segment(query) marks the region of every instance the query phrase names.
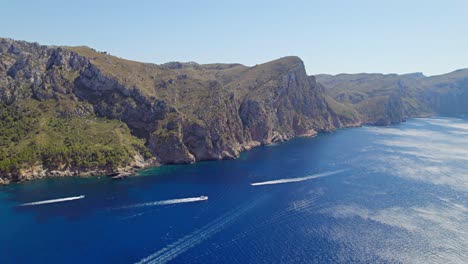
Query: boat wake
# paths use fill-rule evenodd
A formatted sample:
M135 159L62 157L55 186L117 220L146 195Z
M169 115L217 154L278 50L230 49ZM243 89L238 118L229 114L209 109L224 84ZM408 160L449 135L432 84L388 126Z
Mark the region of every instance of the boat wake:
M177 204L182 203L186 203L204 201L208 200L208 196L201 196L199 197L183 198L179 199L175 199L159 201L143 203L128 206L118 207L117 209L137 208L142 207L156 206L167 205Z
M158 263L166 263L199 244L221 231L227 226L231 224L242 215L246 213L258 205L262 201L264 200L266 196L265 196L252 202L247 203L232 210L209 223L201 228L190 234L181 238L175 242L139 261L138 264L143 264L147 263L151 264Z
M38 205L47 204L64 202L68 201L77 200L85 198L84 194L79 196L62 198L47 200L40 201L27 203L22 204L19 206L25 206Z
M269 181L253 183L251 183L251 186L272 185L275 184L280 184L287 183L304 181L312 179L319 178L336 174L346 171L347 170L337 170L339 171L335 171L322 173L311 175L305 177L295 178L281 179Z

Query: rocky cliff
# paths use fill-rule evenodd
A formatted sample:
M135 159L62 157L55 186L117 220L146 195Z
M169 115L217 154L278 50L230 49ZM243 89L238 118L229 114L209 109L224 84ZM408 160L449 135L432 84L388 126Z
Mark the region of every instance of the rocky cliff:
M427 77L419 73L403 75L389 74L350 74L307 76L303 63L298 57L287 57L251 67L235 64L205 64L172 62L160 65L125 60L87 47L57 47L0 38L0 183L50 176L89 175L127 173L143 167L171 163L188 163L203 160L236 158L240 152L255 146L286 140L299 136L309 136L339 128L364 124L385 125L403 122L405 118L441 114L468 113L468 70L460 70L444 75Z
M0 178L5 182L52 175L65 175L109 173L152 165L168 163L185 163L203 160L234 158L242 151L255 146L286 140L298 136L310 136L322 131L331 131L339 127L359 125L360 120L357 112L325 94L324 87L306 74L302 60L296 57L287 57L249 68L239 64L222 64L170 63L159 65L125 60L87 47L61 47L47 46L8 39L0 39L0 131Z
M398 123L409 117L418 117L436 114L468 114L468 70L459 70L454 72L436 76L427 77L420 73L400 75L394 74L352 74L328 75L317 75L317 80L327 88L326 93L337 101L355 109L361 114L363 123L382 125Z

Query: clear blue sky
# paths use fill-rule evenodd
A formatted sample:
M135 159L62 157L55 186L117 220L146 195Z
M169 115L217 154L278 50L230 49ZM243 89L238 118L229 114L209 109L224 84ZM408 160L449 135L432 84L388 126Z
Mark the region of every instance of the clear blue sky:
M438 74L468 67L468 0L414 0L373 1L369 0L284 1L223 1L183 0L123 1L114 0L104 1L46 1L0 0L1 16L0 36L21 40L34 41L43 44L70 45L86 45L124 58L147 62L161 63L169 61L195 61L200 63L221 62L236 62L253 65L288 55L297 55L303 59L309 74L324 73L343 73L369 72L402 73L421 71L428 75Z

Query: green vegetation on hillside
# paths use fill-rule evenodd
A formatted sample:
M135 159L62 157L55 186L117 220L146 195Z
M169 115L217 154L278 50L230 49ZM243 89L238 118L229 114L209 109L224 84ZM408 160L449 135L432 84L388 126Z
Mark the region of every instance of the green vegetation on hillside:
M431 111L424 101L423 92L420 82L426 79L422 74L417 73L413 74L402 75L392 74L341 74L333 76L331 75L317 75L317 80L325 86L327 94L340 103L352 107L361 115L364 122L370 124L384 125L401 122L407 117L424 116L431 112Z
M64 108L57 102L52 100L41 102L34 100L27 100L12 106L0 106L0 173L8 173L40 164L49 169L88 168L114 169L120 166L129 164L137 153L145 153L149 156L142 141L132 136L129 129L124 122L109 120L92 116L75 116L61 117L55 110Z
M339 103L334 99L330 96L326 95L324 98L331 109L337 114L343 118L347 120L356 120L357 123L360 118L361 118L359 113L358 113L356 109L349 105L344 103Z
M87 47L49 47L31 43L0 38L0 177L8 182L30 177L39 177L54 170L68 174L97 171L113 171L126 165L161 163L179 163L234 157L247 146L266 144L317 131L331 131L340 127L359 125L363 123L385 125L402 122L406 117L419 116L436 111L452 112L468 111L465 104L468 93L463 89L468 83L464 70L446 76L426 77L420 74L398 75L367 74L308 77L303 62L297 57L287 57L250 67L237 64L199 64L192 62L171 62L159 65L122 59ZM145 161L151 156L150 150L155 159Z

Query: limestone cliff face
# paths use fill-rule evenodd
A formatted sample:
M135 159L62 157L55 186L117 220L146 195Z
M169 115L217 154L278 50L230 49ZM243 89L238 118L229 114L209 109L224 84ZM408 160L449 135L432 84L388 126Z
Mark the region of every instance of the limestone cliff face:
M420 85L424 88L422 95L422 100L437 113L444 114L458 114L462 113L464 114L468 113L468 69L462 69L446 74L426 78L422 80Z
M184 163L203 160L234 158L242 151L253 146L286 140L296 136L312 135L320 131L330 131L336 128L336 124L341 125L340 118L332 113L323 98L322 91L315 82L307 77L303 63L297 58L289 57L244 70L241 75L228 82L209 80L207 86L202 88L208 90L209 96L203 99L197 98L200 91L195 90L187 91L195 94L194 100L200 103L189 108L179 108L164 100L143 95L137 87L130 89L103 74L91 64L92 75L88 69L76 81L76 93L80 98L91 102L99 115L124 120L136 133L148 139L148 147L161 163ZM194 82L199 80L189 80Z
M136 86L131 88L108 76L92 63L87 64L75 81L75 95L79 98L91 103L98 115L124 121L135 133L147 139L149 149L161 163L184 163L202 160L234 158L243 150L252 146L285 140L300 135L311 135L319 131L330 131L336 128L330 121L329 109L320 96L321 92L307 76L302 62L297 58L285 58L247 70L231 82L223 83L210 80L207 86L209 97L202 99L194 98L203 105L195 105L188 109L178 109L170 103L155 96L147 96ZM196 94L200 91L194 90L187 91ZM190 116L197 111L197 117Z
M450 89L450 91L442 93L435 92L433 91L426 94L426 100L431 107L436 113L445 114L460 114L460 113L464 114L468 113L468 92L466 88L457 87Z
M85 47L54 47L0 38L0 122L8 127L0 128L0 182L53 175L66 175L108 173L128 168L170 163L188 163L203 160L234 158L241 152L255 146L286 140L299 136L309 136L343 127L356 126L363 124L386 125L402 122L406 118L438 113L468 113L468 70L461 70L441 76L426 77L421 74L397 75L372 74L307 76L303 63L298 57L287 57L251 67L235 64L206 64L172 62L160 65L129 61Z
M43 100L51 98L58 98L66 95L72 93L73 84L72 80L85 65L87 60L74 53L57 48L47 48L38 44L32 44L24 42L18 42L6 39L0 39L0 82L1 86L0 93L0 98L2 102L8 103L32 97L38 100Z
M339 127L360 124L356 115L346 115L336 109L336 101L331 102L326 97L323 86L307 75L302 61L296 57L288 57L252 67L235 64L219 64L201 65L194 63L172 63L161 65L147 64L125 60L84 47L50 47L7 39L0 39L0 103L5 110L25 102L57 102L52 108L48 108L48 119L61 118L65 120L76 117L88 120L94 116L124 123L130 130L133 138L144 140L145 147L152 155L152 163L186 163L203 160L234 158L242 151L255 146L286 140L298 136L310 136L322 131L331 131ZM141 158L145 150L139 147L127 155ZM30 161L41 166L41 160ZM135 148L129 145L124 149ZM42 164L47 172L47 165Z
M468 114L468 70L459 70L454 72L442 75L427 77L419 73L401 75L393 74L342 74L334 76L330 75L317 75L318 80L327 87L326 93L341 103L355 109L361 114L363 123L378 125L385 125L398 123L404 121L408 117L418 117L436 114Z

